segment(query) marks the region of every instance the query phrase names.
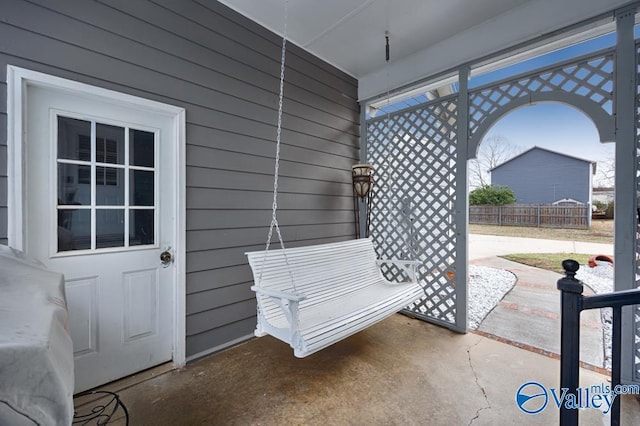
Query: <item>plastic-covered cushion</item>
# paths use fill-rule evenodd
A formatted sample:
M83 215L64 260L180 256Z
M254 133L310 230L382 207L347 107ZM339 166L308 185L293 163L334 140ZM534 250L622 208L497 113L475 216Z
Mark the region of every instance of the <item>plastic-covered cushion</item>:
M73 416L73 390L74 382L72 341L67 327L67 314L63 275L48 271L36 262L26 259L21 253L0 245L0 425L29 424L71 424Z

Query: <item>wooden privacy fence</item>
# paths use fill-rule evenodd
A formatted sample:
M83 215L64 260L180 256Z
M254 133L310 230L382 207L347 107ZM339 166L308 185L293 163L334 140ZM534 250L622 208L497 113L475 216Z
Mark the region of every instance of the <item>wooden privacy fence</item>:
M569 206L545 205L514 205L492 206L470 206L469 215L469 223L476 224L488 224L506 226L558 227L563 228L589 229L590 225L590 210L589 205Z

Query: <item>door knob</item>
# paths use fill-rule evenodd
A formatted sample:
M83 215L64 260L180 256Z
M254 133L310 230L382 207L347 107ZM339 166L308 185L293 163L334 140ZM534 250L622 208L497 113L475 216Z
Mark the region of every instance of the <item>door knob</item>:
M169 266L169 265L172 261L172 252L171 254L170 248L168 248L160 254L160 256L161 264L165 267Z

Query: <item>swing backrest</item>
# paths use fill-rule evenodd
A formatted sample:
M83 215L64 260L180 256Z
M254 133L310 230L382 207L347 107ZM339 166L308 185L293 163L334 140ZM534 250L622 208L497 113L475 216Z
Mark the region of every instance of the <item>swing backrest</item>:
M342 242L267 251L252 252L246 253L253 272L255 285L262 288L279 291L296 292L307 297L301 304L301 308L336 298L380 282L383 278L376 262L376 256L372 243L369 239L356 239ZM263 311L273 309L281 311L266 297L258 299Z

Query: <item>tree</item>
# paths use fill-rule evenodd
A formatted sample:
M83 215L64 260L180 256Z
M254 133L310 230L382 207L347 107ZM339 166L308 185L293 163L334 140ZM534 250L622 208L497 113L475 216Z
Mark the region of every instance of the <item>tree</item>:
M596 174L594 177L594 186L599 187L614 187L615 183L615 155L610 155L604 160L598 161Z
M522 152L522 148L511 143L506 137L499 135L495 135L482 140L476 158L469 161L469 183L471 188L479 188L485 186L490 185L490 170L510 159Z
M501 205L512 204L516 202L516 198L514 192L509 188L505 186L495 185L486 185L471 191L469 195L469 205Z

